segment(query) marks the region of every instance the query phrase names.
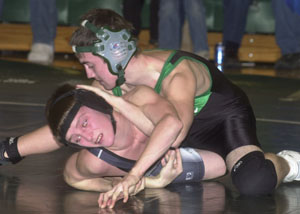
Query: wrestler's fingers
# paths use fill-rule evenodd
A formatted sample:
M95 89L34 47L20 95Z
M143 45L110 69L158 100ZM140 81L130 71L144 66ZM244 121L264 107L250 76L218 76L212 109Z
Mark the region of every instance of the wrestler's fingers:
M108 199L106 206L106 207L110 207L112 203L112 199Z
M164 167L169 164L170 166L170 157L172 156L174 151L173 150L169 150L164 156L161 161L162 166ZM173 162L172 160L171 162Z
M100 200L101 204L99 204L99 207L104 208L108 206L109 206L110 202L111 204L110 200L112 196L115 191L115 189L113 189L105 193L102 193L102 198L101 202Z
M98 204L100 208L105 208L107 204L107 199L108 201L107 194L105 193L101 193L98 200Z
M166 165L168 161L167 154L165 154L163 158L162 157L161 162L162 166L165 166Z
M94 86L86 85L77 85L76 88L79 88L91 91L101 96L106 96L107 94L108 93L99 88Z
M169 161L171 152L173 151L169 150L164 156L163 158L165 166Z
M141 189L141 188L144 182L144 178L140 179L142 180L139 180L137 184L135 185L133 193L130 195L135 195L142 190Z
M109 199L108 194L104 194L103 200L102 203L100 207L102 208L106 208L108 205L108 201Z
M175 151L171 151L170 154L169 160L168 164L170 164L170 167L175 168L176 168L177 161L176 160L176 155Z
M169 153L168 156L168 162L173 162L175 159L175 154L174 156L175 152L175 151L172 150L172 151L167 152Z
M100 208L101 207L103 203L103 193L100 193L98 200L98 204Z
M111 200L111 204L110 202L109 208L113 208L115 205L116 201L120 199L121 197L122 199L121 194L123 192L123 188L122 186L118 186L118 187L111 196L110 198Z
M76 88L86 89L87 90L94 91L98 89L99 89L99 88L89 85L83 85L79 84L75 86L77 87Z
M124 184L123 185L123 203L126 203L128 201L129 195L129 187L126 183Z
M180 149L176 149L176 153L177 167L182 173L183 170L182 161L181 152L180 154Z
M166 164L166 162L164 158L162 158L161 161L161 165L164 167Z

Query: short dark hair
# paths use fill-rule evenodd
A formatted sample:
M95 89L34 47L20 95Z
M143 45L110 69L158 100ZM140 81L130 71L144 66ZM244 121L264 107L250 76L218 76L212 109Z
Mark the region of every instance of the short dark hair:
M69 84L65 84L57 88L50 98L49 98L47 102L45 111L48 124L55 138L59 139L59 135L63 122L66 118L68 114L75 104L75 97L73 96L68 96L62 99L58 102L56 102L58 98L67 93L73 90L75 90L75 86L73 86Z
M108 9L103 9L99 8L97 9L93 9L89 11L81 17L81 21L88 20L90 23L99 28L104 27L106 27L110 29L115 31L119 31L125 29L132 34L133 29L134 29L132 24L124 19L122 16L112 10ZM70 42L71 46L75 45L76 46L89 46L93 44L94 42L98 40L94 32L93 32L85 27L81 26L72 34L72 36ZM137 38L132 38L135 39Z

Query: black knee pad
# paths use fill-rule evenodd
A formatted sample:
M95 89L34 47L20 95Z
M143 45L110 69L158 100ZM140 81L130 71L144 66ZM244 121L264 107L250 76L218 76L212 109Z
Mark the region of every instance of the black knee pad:
M274 190L276 186L277 182L277 175L273 163L269 160L265 159L264 154L258 151L254 151L246 155L239 160L234 166L232 170L231 175L233 183L237 188L241 194L246 195L262 195L271 194Z

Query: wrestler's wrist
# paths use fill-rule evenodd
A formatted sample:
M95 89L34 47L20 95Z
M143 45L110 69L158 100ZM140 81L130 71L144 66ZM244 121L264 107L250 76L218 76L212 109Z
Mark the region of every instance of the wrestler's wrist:
M159 175L155 176L145 177L145 187L148 188L162 188L169 184L168 182L167 184L165 179L164 179Z
M120 108L123 106L125 106L124 102L125 104L125 102L123 98L110 95L111 97L110 99L111 103L110 103L113 107L115 111L120 112L121 112Z
M145 188L159 188L158 186L157 179L153 177L157 177L156 176L152 176L150 177L145 177Z
M17 147L19 137L9 137L7 138L1 142L0 149L0 165L5 165L3 164L11 163L15 164L22 160L23 158L20 154L18 150L18 145Z
M166 179L162 176L159 174L157 177L157 182L160 186L158 187L164 187L171 183L171 181L167 179Z
M136 177L139 181L141 178L142 178L144 173L143 173L138 170L134 168L132 168L128 175Z
M135 195L146 188L146 178L144 177L142 177L137 187L139 187L135 190L134 195Z

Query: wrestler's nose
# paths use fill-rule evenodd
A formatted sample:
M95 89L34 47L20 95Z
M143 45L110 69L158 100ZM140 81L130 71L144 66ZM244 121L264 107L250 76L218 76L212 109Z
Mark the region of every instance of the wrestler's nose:
M90 69L87 68L85 69L86 75L88 79L95 78L95 74L94 71L93 71Z
M87 141L92 142L93 142L93 132L91 131L84 131L86 132L82 133L82 135Z

